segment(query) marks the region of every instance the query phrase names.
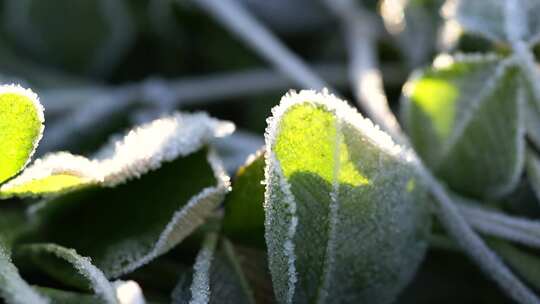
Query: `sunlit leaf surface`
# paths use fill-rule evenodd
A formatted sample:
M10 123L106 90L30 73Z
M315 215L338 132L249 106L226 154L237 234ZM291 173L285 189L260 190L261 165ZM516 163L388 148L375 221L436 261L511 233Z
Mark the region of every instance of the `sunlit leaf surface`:
M25 167L37 146L42 135L44 118L43 113L43 109L36 95L31 91L15 86L0 86L0 184L4 182L15 175Z
M265 226L270 268L278 301L282 303L390 303L412 277L423 256L430 224L423 188L417 179L413 165L407 161L407 151L394 144L388 135L379 130L344 102L329 94L304 91L284 96L279 107L274 108L266 136L267 156L266 163Z
M403 121L414 147L430 168L453 188L461 193L483 197L492 197L506 194L514 188L519 179L523 166L525 126L523 108L525 101L525 93L521 79L516 68L509 63L493 55L470 55L453 58L447 56L436 58L434 66L414 75L404 87L404 97L402 101Z

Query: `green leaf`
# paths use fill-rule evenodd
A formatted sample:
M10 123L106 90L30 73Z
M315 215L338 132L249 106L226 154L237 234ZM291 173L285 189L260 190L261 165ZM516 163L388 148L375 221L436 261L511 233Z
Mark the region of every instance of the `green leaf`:
M133 42L134 34L134 26L126 0L108 0L86 1L56 0L45 3L41 1L29 0L9 0L4 3L3 15L8 35L15 43L33 56L57 65L72 72L80 72L97 75L107 74L122 57Z
M325 92L302 91L284 96L279 107L273 109L266 136L267 157L266 161L265 226L270 268L278 303L390 303L411 279L423 258L430 227L430 220L425 192L418 180L414 166L407 159L408 152L395 145L390 138L344 102Z
M111 187L127 182L160 167L163 162L171 161L181 156L185 156L198 150L216 137L227 135L235 128L231 123L216 120L203 113L186 114L178 113L170 116L161 118L135 128L120 140L114 140L99 151L97 157L91 160L84 157L62 152L50 154L41 159L36 160L34 164L26 169L21 175L0 187L0 198L19 197L49 197L92 186Z
M532 44L539 41L540 37L540 21L537 20L540 13L540 3L535 0L515 0L509 1L501 0L479 1L457 0L449 7L451 18L455 18L466 31L481 35L491 40L498 42L510 42L514 40L523 40Z
M525 107L525 123L527 135L530 140L532 145L534 145L536 149L540 149L540 96L536 98L535 92L540 92L540 88L535 86L539 86L540 83L526 83L527 101ZM533 67L534 69L538 67Z
M527 151L526 170L528 180L538 200L540 201L540 159L537 154L533 151Z
M206 237L200 250L196 258L192 273L182 276L179 281L172 294L172 303L177 304L182 304L186 303L195 304L222 303L247 303L254 304L255 302L253 294L244 275L231 243L225 240L220 243L217 233L209 233Z
M114 304L118 303L113 285L108 281L103 272L94 266L88 258L78 255L76 251L72 249L68 249L55 244L31 244L29 245L23 245L17 248L17 254L25 256L33 261L36 267L42 268L45 272L69 285L73 280L80 281L84 281L104 303L110 304Z
M265 164L263 151L259 151L257 154L250 156L246 164L239 169L233 183L232 191L228 194L225 200L225 215L223 221L223 231L230 239L243 244L261 247L265 247L264 234L264 211L263 207L265 187L262 183L264 179L264 168Z
M5 85L0 87L0 184L4 182L15 175L23 169L29 161L37 146L42 135L44 119L43 110L36 94L29 90L16 86L11 86Z
M48 299L43 296L32 288L20 275L18 270L12 262L11 255L11 246L15 235L19 233L22 228L21 227L24 223L21 214L11 211L1 210L0 217L0 299L4 299L7 303L14 304L29 304L27 303L44 304L49 303Z
M523 110L525 94L517 69L511 65L511 61L505 61L495 56L470 55L450 58L446 56L437 58L434 66L414 75L405 85L402 100L403 120L414 147L430 168L452 188L463 194L479 197L496 197L504 195L514 189L522 172L524 155L524 127Z
M95 265L109 277L117 277L136 269L173 248L205 221L222 201L229 188L229 181L214 151L203 148L216 136L228 133L232 129L230 124L211 119L204 114L176 115L160 119L131 131L123 140L114 142L99 152L96 160L78 162L78 174L93 181L75 190L71 188L33 207L30 216L36 221L36 226L25 238L25 242L55 243L68 248L73 248L82 255L90 257ZM20 181L30 180L39 169L49 168L45 160L29 170L28 176L20 176ZM44 170L47 175L55 170Z

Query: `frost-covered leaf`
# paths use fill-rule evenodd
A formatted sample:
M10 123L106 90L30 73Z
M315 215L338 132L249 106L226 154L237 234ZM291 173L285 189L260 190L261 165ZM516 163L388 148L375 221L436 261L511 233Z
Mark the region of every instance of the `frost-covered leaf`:
M219 170L214 177L214 169L207 163L205 151L201 151L168 163L164 163L162 167L128 183L111 188L91 187L66 194L45 203L34 213L41 223L35 232L40 235L39 239L48 242L55 242L67 247L72 247L82 254L91 257L95 264L111 278L132 271L172 248L188 235L205 220L220 203L228 189L228 184ZM211 154L210 158L216 157Z
M187 236L206 219L221 202L228 189L228 182L222 178L223 172L217 171L215 177L213 168L207 162L207 152L201 151L168 163L164 163L162 167L128 183L111 188L92 187L66 194L45 203L34 213L40 224L35 232L40 235L39 240L58 243L66 247L74 248L83 255L91 257L95 264L106 273L108 277L115 277L133 270L143 265L172 248ZM210 158L216 157L211 154Z
M37 225L26 238L28 242L55 243L68 248L74 248L81 255L90 257L95 265L109 277L115 277L132 271L171 249L197 228L214 210L222 201L229 188L229 181L214 151L203 148L213 136L229 133L232 125L211 119L202 114L184 115L178 114L154 122L131 131L124 139L110 145L99 152L96 160L83 162L78 174L92 180L83 187L56 196L33 207L31 214ZM21 175L20 180L31 180L32 174L47 166L45 160L29 170L29 175Z
M425 252L430 223L425 192L419 182L413 165L408 162L408 152L394 144L390 138L344 102L329 94L303 91L285 95L269 121L266 137L267 157L266 161L265 226L270 268L278 303L390 303L411 279Z
M29 90L16 86L8 85L0 86L0 184L15 175L24 168L30 159L41 138L44 126L43 125L44 120L43 109L36 94Z
M481 1L459 0L447 0L447 5L451 11L449 17L456 19L466 31L485 36L485 37L497 42L509 42L518 39L533 42L537 42L540 37L540 22L538 18L540 14L540 2L533 0L485 0Z
M537 154L533 151L528 151L527 155L526 166L526 170L528 179L531 186L538 200L540 201L540 159Z
M265 247L264 234L264 211L263 207L265 186L262 183L264 179L264 152L260 151L249 157L247 163L239 169L233 183L232 191L227 196L225 202L225 214L223 222L223 231L225 235L235 241L250 245L261 247Z
M102 301L103 303L112 304L118 303L116 296L115 288L107 279L101 270L94 266L88 258L78 255L76 251L72 249L68 249L58 245L52 244L32 244L28 245L23 245L17 248L17 255L23 255L37 267L69 286L73 280L84 281Z
M451 58L447 56L436 58L434 66L414 75L404 86L402 105L403 120L414 147L430 168L454 189L461 193L473 196L488 197L500 196L512 190L518 182L523 167L524 151L524 129L523 109L525 94L517 68L511 65L511 61L504 61L493 55L470 55Z
M31 287L20 275L18 270L12 262L11 255L11 246L14 236L23 224L22 218L19 213L1 210L0 217L0 300L3 300L10 304L26 304L30 303L41 304L46 304L50 301Z
M0 197L23 196L46 196L55 195L94 185L105 187L113 187L117 185L139 177L151 171L159 168L163 162L169 162L198 150L214 138L227 135L235 128L231 123L220 121L209 117L203 113L187 114L178 113L162 118L136 128L128 133L124 138L118 141L113 140L100 151L95 159L91 160L81 156L77 156L64 152L50 154L41 159L36 160L34 164L26 169L24 173L0 187Z
M8 0L3 3L3 21L9 38L35 57L42 59L46 58L50 62L72 71L96 74L109 73L130 46L134 37L134 27L129 10L128 5L125 0L98 0L94 1L72 0L54 0L45 2L33 0Z
M197 256L193 267L193 271L181 277L172 294L172 302L175 304L184 304L235 303L239 304L244 303L254 304L255 302L252 291L244 275L231 243L226 240L219 242L219 236L215 233L209 233L204 240L202 247Z

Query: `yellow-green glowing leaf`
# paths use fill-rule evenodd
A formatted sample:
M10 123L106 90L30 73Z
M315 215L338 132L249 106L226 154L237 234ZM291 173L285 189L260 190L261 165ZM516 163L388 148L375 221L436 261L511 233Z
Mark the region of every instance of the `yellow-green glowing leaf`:
M434 66L414 75L405 85L403 103L403 120L414 147L428 166L452 188L462 193L478 197L496 197L506 194L514 188L523 169L524 133L524 117L522 108L526 95L517 68L513 66L511 61L500 58L494 55L472 55L451 57L444 55L435 60Z
M137 178L161 167L164 162L169 162L192 153L198 150L208 143L211 139L229 134L235 126L230 123L214 119L203 113L186 114L182 113L176 113L137 127L130 131L121 140L112 142L102 148L94 160L64 152L52 153L36 161L21 174L0 187L0 198L16 196L21 197L41 197L61 194L81 188L97 184L106 187L113 187Z
M38 193L45 196L47 195L56 194L75 189L93 183L91 179L65 173L67 174L56 174L44 177L44 178L32 180L26 183L5 188L4 190L0 191L0 197L11 197L15 196L22 197L27 196L32 196Z
M458 95L457 88L452 84L448 82L436 79L425 77L411 84L416 88L411 95L411 99L420 110L431 117L437 117L438 119L433 121L433 125L436 133L439 139L443 140L449 136L452 130L455 117L455 105ZM437 98L433 98L433 96L437 96Z
M430 224L424 188L416 180L417 176L413 165L409 163L408 152L392 142L391 138L341 100L325 92L302 91L285 95L279 106L274 109L266 134L266 150L265 235L271 272L278 303L390 303L412 277L424 254Z
M0 184L12 177L22 170L26 165L34 152L42 135L44 118L43 113L43 109L36 94L29 90L16 86L0 86Z
M137 127L128 132L126 136L107 145L92 160L64 152L52 154L41 159L3 187L0 192L18 191L17 195L45 196L49 198L32 208L28 215L37 222L28 233L28 238L43 243L52 243L77 250L81 255L90 257L93 263L109 277L116 277L133 271L172 249L204 222L222 202L230 187L229 180L216 153L207 147L214 138L227 135L234 126L230 123L214 119L203 113L176 113Z

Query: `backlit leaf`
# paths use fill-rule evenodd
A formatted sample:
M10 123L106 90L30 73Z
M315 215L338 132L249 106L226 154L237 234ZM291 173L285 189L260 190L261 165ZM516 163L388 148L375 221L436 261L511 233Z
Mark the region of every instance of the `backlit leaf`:
M43 125L44 120L43 109L36 94L29 90L16 86L5 85L0 87L0 184L4 182L15 175L24 168L29 161L37 146L41 138L44 126Z
M516 186L523 168L525 131L523 110L525 94L517 69L510 62L491 55L471 55L452 58L447 56L436 58L434 66L414 75L406 84L403 91L402 110L404 124L411 138L413 146L428 166L452 188L461 193L479 197L494 197L503 195L511 191Z
M290 93L283 97L280 105L273 110L266 136L266 161L265 226L270 268L277 300L281 303L390 303L410 280L423 257L430 225L424 189L417 179L414 167L408 160L408 152L395 145L390 138L341 100L325 92L302 91Z
M209 233L203 243L203 245L196 258L192 273L181 278L172 295L174 304L207 304L211 303L250 304L255 304L253 293L249 287L249 283L244 276L231 243L226 240L219 242L219 236L215 233Z
M50 178L56 172L67 172L80 178L84 182L75 186L71 184L60 192L42 193L40 189L32 189L32 195L54 194L51 198L33 207L29 215L36 221L36 227L24 238L23 243L55 243L67 248L73 248L80 254L91 258L94 264L110 278L130 272L168 251L189 235L211 215L229 190L229 180L215 152L204 147L216 136L222 136L231 131L232 125L212 119L204 114L177 114L170 117L160 119L130 131L121 141L114 141L99 152L95 160L68 155L56 154L38 162L24 174L5 186L10 187L18 183L25 184L30 181Z
M32 244L20 246L17 250L19 254L23 254L32 259L36 267L40 267L46 272L55 277L68 284L72 278L68 275L73 274L79 275L79 279L84 280L99 298L106 304L113 304L118 303L113 285L108 281L103 272L94 266L88 258L78 255L76 251L72 249L68 249L58 245L52 244Z
M232 124L211 118L203 113L187 114L175 113L177 114L162 118L135 128L119 141L114 139L99 152L96 158L91 160L81 156L72 155L66 152L52 153L38 160L21 175L0 187L0 197L23 196L39 197L56 195L98 184L103 187L112 187L140 177L148 172L159 168L163 162L171 161L179 157L188 155L198 150L214 138L229 134L235 128Z

